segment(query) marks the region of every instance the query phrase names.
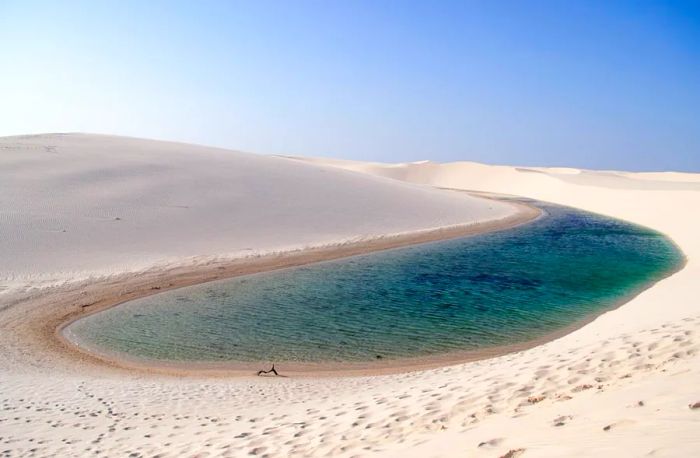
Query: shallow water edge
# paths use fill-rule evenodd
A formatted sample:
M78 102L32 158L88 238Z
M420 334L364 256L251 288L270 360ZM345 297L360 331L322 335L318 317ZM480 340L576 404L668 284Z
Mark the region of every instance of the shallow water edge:
M102 290L97 302L82 305L79 311L75 311L64 318L54 332L67 352L71 352L80 359L132 370L180 375L234 376L239 375L248 375L266 367L261 362L243 363L224 362L220 363L175 362L153 361L95 352L88 348L77 346L62 334L65 327L78 319L116 305L159 292L200 283L254 273L307 264L329 259L335 259L397 247L366 244L370 246L356 247L350 250L341 248L324 252L304 253L299 256L287 256L244 263L239 262L232 266L217 266L213 272L187 271L162 275L158 278L142 281L138 277L119 284L122 288L127 284L135 287L135 291L129 291L117 297L111 296L109 287ZM617 307L653 285L662 278L652 282L624 297L613 306L556 331L525 342L467 351L457 351L424 357L412 357L368 362L316 363L277 363L276 367L282 374L299 376L340 375L361 375L403 372L430 368L493 357L533 347L571 332L590 322L602 313ZM458 232L432 234L438 238L411 241L397 246L403 246L510 228L536 219L540 213L531 207L525 205L522 214L510 221L475 232L473 226L466 234ZM667 275L671 275L682 268L684 262Z

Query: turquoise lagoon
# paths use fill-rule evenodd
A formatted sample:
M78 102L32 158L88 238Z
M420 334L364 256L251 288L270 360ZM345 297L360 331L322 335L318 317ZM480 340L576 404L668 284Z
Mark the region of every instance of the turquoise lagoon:
M401 248L304 266L228 279L169 291L135 300L76 321L66 329L71 339L96 351L134 359L170 362L251 362L255 361L296 362L357 362L428 356L520 343L560 330L612 307L680 267L684 257L670 240L654 230L579 210L538 202L529 202L545 211L542 218L509 230Z

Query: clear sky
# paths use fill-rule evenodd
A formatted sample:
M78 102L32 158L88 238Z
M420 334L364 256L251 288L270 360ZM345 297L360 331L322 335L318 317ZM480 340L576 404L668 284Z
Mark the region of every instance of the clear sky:
M44 2L0 0L0 135L64 131L96 132L193 142L262 153L326 156L391 162L429 159L439 161L467 160L520 165L545 165L611 169L700 171L700 2L586 1L320 1L179 2L135 1Z

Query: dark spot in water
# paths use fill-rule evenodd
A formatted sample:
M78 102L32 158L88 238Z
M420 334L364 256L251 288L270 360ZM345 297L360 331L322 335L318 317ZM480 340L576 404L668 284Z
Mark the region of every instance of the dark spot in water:
M437 307L441 309L447 309L451 308L456 307L456 304L450 303L442 303L437 305Z

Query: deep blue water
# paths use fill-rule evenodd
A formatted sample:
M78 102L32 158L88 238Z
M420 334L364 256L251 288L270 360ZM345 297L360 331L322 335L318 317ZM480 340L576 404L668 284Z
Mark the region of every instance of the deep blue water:
M527 341L570 325L611 306L680 266L683 257L674 244L657 232L610 218L565 207L535 202L547 214L534 222L510 230L392 250L194 286L142 298L79 320L67 329L80 342L94 348L141 358L180 361L363 361L438 354L458 350L472 350Z

